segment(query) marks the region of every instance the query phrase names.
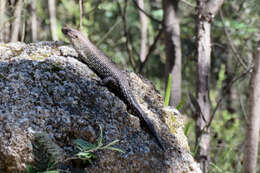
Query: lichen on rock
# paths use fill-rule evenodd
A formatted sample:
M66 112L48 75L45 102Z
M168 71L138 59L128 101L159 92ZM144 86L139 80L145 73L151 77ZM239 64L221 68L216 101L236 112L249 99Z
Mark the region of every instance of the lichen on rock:
M75 153L75 148L72 141L77 138L81 138L91 143L95 143L99 136L99 124L104 132L104 143L109 143L117 139L120 141L115 146L126 152L124 154L109 150L103 150L96 153L98 159L92 164L87 164L79 168L73 163L64 163L62 168L71 171L75 168L88 172L167 172L171 173L186 172L200 172L199 167L190 154L186 138L183 134L183 127L180 114L174 115L171 108L164 108L162 98L149 81L133 73L127 72L133 93L143 109L153 121L167 151L161 150L152 136L141 126L138 118L128 113L123 102L116 97L105 88L97 84L98 77L85 65L74 58L78 55L73 48L56 42L41 42L32 44L16 43L0 44L0 160L0 172L24 172L27 165L35 165L36 157L33 146L36 134L47 133L49 143L53 143L65 159ZM170 116L176 116L176 122L170 124ZM170 132L170 126L174 127L173 133Z

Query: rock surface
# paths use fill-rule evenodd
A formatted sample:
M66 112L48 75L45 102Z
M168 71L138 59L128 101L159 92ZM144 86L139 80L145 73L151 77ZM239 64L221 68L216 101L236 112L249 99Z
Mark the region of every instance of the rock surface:
M120 141L113 146L122 149L125 153L108 150L101 150L96 152L97 158L93 163L80 165L68 161L59 168L74 172L127 172L163 172L176 173L201 172L198 165L191 156L185 135L183 133L183 122L180 114L171 108L164 108L162 99L151 83L133 73L127 72L133 92L141 106L153 121L167 151L161 151L154 139L145 129L141 128L138 118L128 113L124 104L104 87L97 85L98 78L87 66L76 60L77 54L73 48L56 42L40 42L31 44L18 43L0 44L0 168L0 172L24 172L27 166L39 161L37 154L43 156L40 150L34 151L34 142L36 134L45 133L54 144L64 160L68 160L76 150L72 140L81 138L91 143L97 143L100 132L99 125L102 127L104 135L103 143L107 144L117 139Z

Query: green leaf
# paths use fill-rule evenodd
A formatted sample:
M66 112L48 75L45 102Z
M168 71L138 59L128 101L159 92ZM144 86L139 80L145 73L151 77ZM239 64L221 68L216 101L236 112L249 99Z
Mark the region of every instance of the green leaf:
M74 143L75 145L76 143L77 148L81 151L88 150L96 147L96 145L90 143L82 139L77 139L73 141Z
M173 76L169 75L167 86L165 97L165 103L164 101L165 106L168 106L169 105L170 93L172 81L172 77Z
M225 152L224 153L224 157L225 159L229 156L231 151L233 150L235 144L231 144L227 151Z
M162 20L163 16L163 10L161 9L156 10L152 11L153 16L157 19L160 20Z
M124 151L118 148L112 147L106 147L106 149L117 151L122 153L126 153Z
M26 173L30 173L31 171L31 166L30 165L26 165Z
M111 146L120 141L118 140L116 140L112 142L103 147L104 148L110 147Z
M88 158L86 159L92 158L96 158L96 157L93 153L89 152L80 152L76 154L78 156L82 158Z
M197 154L199 147L199 145L201 141L202 135L201 135L198 140L197 144L195 146L194 152L192 153L193 155L194 158ZM204 128L201 133L203 134L204 132Z
M215 164L212 162L210 162L210 165L214 168L219 172L226 172L220 168Z
M185 135L187 136L188 133L192 123L190 122L188 122L185 127L184 132Z
M100 135L98 139L98 145L96 146L100 147L104 144L102 144L103 136L103 130L101 126L102 125L99 125L100 131Z
M185 99L183 98L182 98L180 103L177 105L176 109L179 110L182 108L185 103Z

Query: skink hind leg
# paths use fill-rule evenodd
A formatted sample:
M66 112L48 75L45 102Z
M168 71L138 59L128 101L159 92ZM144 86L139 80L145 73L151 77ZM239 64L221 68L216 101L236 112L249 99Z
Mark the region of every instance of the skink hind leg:
M116 86L117 82L113 77L110 76L105 78L99 83L103 86L110 86L111 84L115 86Z

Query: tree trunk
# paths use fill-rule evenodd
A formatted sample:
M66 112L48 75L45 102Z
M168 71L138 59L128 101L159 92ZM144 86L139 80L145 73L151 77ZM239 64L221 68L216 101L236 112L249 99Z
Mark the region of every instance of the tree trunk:
M205 128L210 119L210 105L209 94L210 72L210 60L211 62L210 55L211 51L210 38L210 24L206 21L202 21L198 20L197 27L197 47L198 51L197 68L198 69L197 74L197 100L201 110L201 114L200 112L197 113L196 126L196 143L199 147L196 155L196 159L200 162L201 168L204 173L208 172L210 159L210 132L209 128ZM202 117L203 115L206 121L206 123Z
M48 6L50 18L50 24L51 32L52 40L58 40L57 32L56 17L56 5L55 0L48 0Z
M169 105L174 106L176 107L179 103L181 99L181 82L182 78L181 73L181 60L182 62L181 53L180 28L179 23L179 19L177 15L178 4L179 0L163 0L164 20L164 28L165 40L166 62L165 74L166 80L166 85L168 82L169 75L172 75L171 91Z
M3 23L5 16L5 10L6 0L0 0L0 42L4 42L4 31L3 33L4 29L4 21Z
M14 14L15 18L13 23L12 24L11 42L17 42L18 40L19 32L21 24L21 17L23 6L23 0L18 0L15 10Z
M31 5L31 16L32 14L31 19L31 30L32 38L32 42L37 42L37 22L36 7L36 1L34 0L32 0Z
M213 19L216 13L221 6L224 0L197 0L197 19L196 23L197 35L197 67L197 92L196 90L197 99L200 109L201 110L197 109L196 124L196 146L198 146L198 150L196 154L196 159L200 164L201 170L205 173L207 173L209 169L210 157L210 131L207 125L210 120L210 102L209 93L210 87L209 85L210 81L211 49L210 30L211 26L210 23Z
M249 105L248 120L245 143L244 157L243 166L243 173L255 173L256 171L257 158L258 150L259 133L260 117L259 115L260 111L260 106L259 108L260 102L260 41L259 41L255 58L254 70L253 71L250 83L250 88Z
M139 10L140 23L141 27L140 25L141 35L141 44L140 53L139 58L140 56L140 61L143 63L145 60L147 52L147 18L143 12ZM142 9L144 9L144 0L137 0L138 6Z
M20 41L23 42L24 42L25 38L26 28L26 22L24 18L23 20L22 18L21 23L22 28L20 34L21 32L21 36Z

